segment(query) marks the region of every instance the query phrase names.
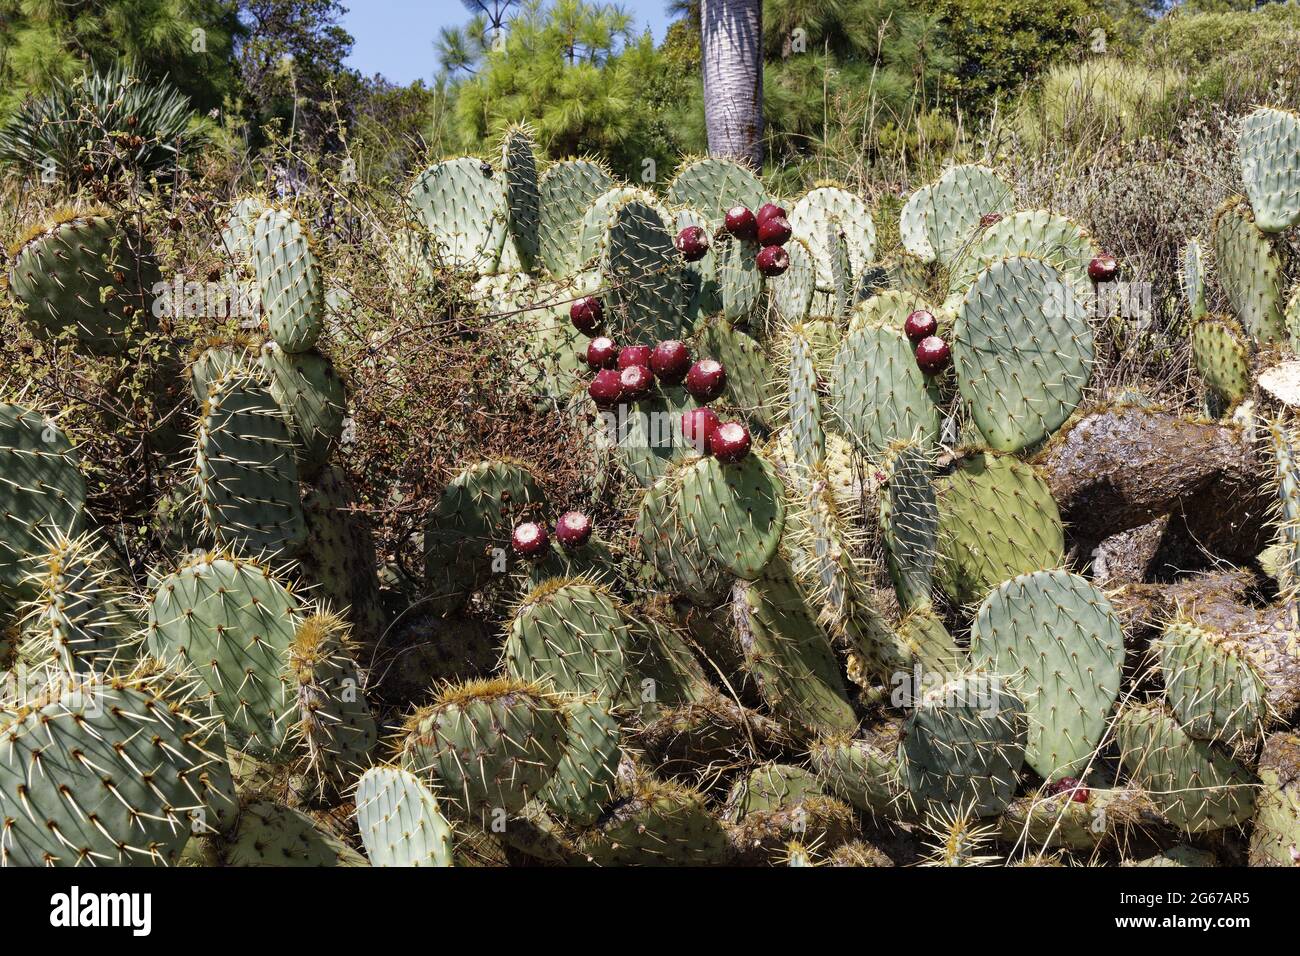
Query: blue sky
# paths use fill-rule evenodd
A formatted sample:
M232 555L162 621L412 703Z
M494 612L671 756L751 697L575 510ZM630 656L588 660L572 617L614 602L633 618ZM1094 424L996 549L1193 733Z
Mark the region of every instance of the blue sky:
M356 40L348 64L366 75L380 73L392 82L406 84L419 79L431 80L437 71L433 43L441 26L464 24L470 16L458 0L342 0L350 9L341 22ZM661 40L668 23L665 0L624 0L621 4L644 26L650 26L657 41Z

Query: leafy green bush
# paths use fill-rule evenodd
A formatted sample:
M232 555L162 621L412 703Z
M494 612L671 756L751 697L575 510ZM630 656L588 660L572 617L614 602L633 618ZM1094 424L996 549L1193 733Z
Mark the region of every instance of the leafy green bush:
M958 53L959 65L949 84L967 108L988 108L992 99L1010 92L1026 80L1034 78L1071 49L1087 49L1092 29L1108 30L1109 21L1094 0L1021 0L1009 3L1002 0L931 0L931 6L948 30L952 49Z

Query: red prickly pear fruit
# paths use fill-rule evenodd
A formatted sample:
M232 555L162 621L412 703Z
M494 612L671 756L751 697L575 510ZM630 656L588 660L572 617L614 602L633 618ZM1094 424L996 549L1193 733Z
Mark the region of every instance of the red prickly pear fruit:
M634 401L644 398L649 394L653 386L654 378L648 367L641 365L631 365L622 369L619 373L619 377L622 395L626 399Z
M571 322L574 328L586 335L590 335L599 328L604 318L603 306L598 298L594 296L586 296L576 300L571 304L569 312Z
M562 545L569 547L580 547L586 544L592 533L592 523L589 517L580 511L570 511L563 514L556 523L556 536Z
M590 384L588 391L590 396L599 407L607 407L617 404L623 396L623 390L619 371L611 369L600 369Z
M770 245L763 248L757 256L757 265L761 274L766 277L776 277L787 271L790 262L788 253L781 245Z
M786 210L779 205L772 203L766 203L756 212L756 219L760 227L763 222L771 218L776 217L788 218Z
M708 454L712 435L720 423L719 417L711 408L701 407L688 411L681 416L681 431L684 440L701 454Z
M739 205L731 208L726 212L725 221L725 227L728 232L739 239L752 240L757 237L757 221L752 211L744 206Z
M698 226L688 226L680 231L675 238L675 246L686 262L697 262L706 255L710 246L708 235L704 229Z
M1069 777L1063 777L1049 786L1049 794L1054 795L1069 792L1071 801L1085 803L1089 800L1090 793L1089 789L1081 784L1077 778Z
M1095 283L1104 283L1113 281L1118 273L1118 262L1114 257L1104 252L1090 261L1088 267L1088 273L1091 280Z
M687 391L698 401L706 403L715 399L725 390L727 378L724 367L716 360L707 358L696 362L690 367L685 380Z
M915 355L918 366L925 374L930 375L938 374L948 367L951 359L950 348L944 340L936 336L931 335L921 340L916 346Z
M985 213L980 217L979 224L980 229L986 229L1002 220L1003 216L1001 213Z
M587 347L586 360L589 367L595 370L615 368L619 352L618 348L613 340L605 336L601 336L591 340Z
M623 369L633 366L641 366L649 368L652 350L650 346L638 344L623 347L619 350L617 358L617 368Z
M914 345L927 338L936 334L938 326L935 316L927 310L916 310L908 315L905 321L904 330L907 337Z
M679 340L665 340L656 345L650 356L650 368L660 380L666 384L675 385L680 384L685 377L690 367L691 361L689 348Z
M775 215L759 222L757 235L759 243L765 247L783 245L791 238L792 228L788 220L783 216Z
M516 554L526 558L534 558L542 554L546 551L549 541L549 536L545 526L534 522L524 522L514 528L511 538L511 545Z
M749 454L751 447L751 439L748 429L740 422L729 422L718 426L713 432L709 440L709 452L718 460L725 463L739 462Z

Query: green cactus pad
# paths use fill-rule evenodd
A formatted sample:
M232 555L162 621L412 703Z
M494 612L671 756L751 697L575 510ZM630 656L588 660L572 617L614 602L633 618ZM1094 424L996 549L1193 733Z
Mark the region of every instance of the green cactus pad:
M591 160L571 159L550 165L541 176L539 186L539 256L542 263L553 276L564 276L577 271L583 264L580 248L580 233L584 215L596 199L613 187L613 177L600 163Z
M768 193L759 179L747 168L731 160L715 158L703 158L682 165L666 191L666 201L674 206L685 205L699 210L708 216L711 232L722 225L728 209L738 205L748 208L755 213L768 201Z
M513 127L505 132L502 144L502 169L505 182L507 227L521 266L524 271L531 271L538 257L539 249L540 192L535 147L531 131L523 127Z
M1251 375L1251 340L1240 324L1228 315L1204 315L1192 328L1190 338L1193 363L1201 376L1219 399L1226 405L1233 405L1248 395L1253 387Z
M1234 745L1259 739L1270 716L1266 699L1267 688L1260 669L1247 646L1229 636L1183 621L1170 621L1156 645L1167 700L1183 731L1195 738Z
M810 748L810 760L824 786L830 792L848 801L865 813L885 815L893 809L899 790L899 765L895 754L882 751L866 740L856 740L845 737L827 737L815 741Z
M1205 283L1206 279L1203 248L1199 239L1191 237L1184 248L1182 256L1182 268L1180 272L1180 279L1192 319L1196 319L1206 313Z
M1013 799L1024 758L1027 728L1022 702L995 678L983 675L968 675L928 690L904 724L899 750L900 776L910 798L921 810L929 807L984 816L997 814Z
M935 313L936 309L928 304L918 293L908 290L886 289L863 300L855 306L849 318L848 330L850 334L864 327L887 327L902 331L908 315L917 310L926 310Z
M195 447L195 483L207 532L216 543L250 554L294 555L307 540L292 439L280 408L268 390L249 375L233 371L212 385L203 406Z
M1281 232L1300 222L1300 116L1296 112L1260 106L1244 119L1237 145L1239 166L1256 225L1262 232L1273 233Z
M961 459L952 474L937 480L939 510L937 580L949 597L962 604L980 600L991 588L1016 575L1059 566L1064 559L1064 533L1058 509L1044 480L1028 465L1010 457L981 452Z
M371 866L389 867L446 867L452 865L452 829L440 812L435 797L414 774L396 767L373 767L360 777L355 796L358 828Z
M718 361L726 368L728 382L724 398L728 406L739 412L752 424L764 428L771 427L776 415L774 388L778 375L772 368L760 344L748 334L735 328L723 316L716 316L701 324L696 330L695 355L697 359L709 357Z
M913 348L899 329L863 326L846 336L837 354L831 376L830 418L868 460L877 460L892 441L913 440L930 443L937 439L940 427L938 387L921 372L916 363Z
M723 319L730 323L741 324L748 323L759 306L764 286L764 279L757 266L757 258L760 248L756 242L736 238L723 231L713 241L711 250L716 262L716 281Z
M580 581L568 582L562 579L545 582L523 598L510 624L504 652L505 671L514 679L536 682L564 693L595 694L608 701L616 699L625 689L630 669L639 662L639 654L633 651L631 625L618 605L601 587Z
M545 504L545 495L537 479L522 463L508 460L489 460L470 465L447 484L425 528L426 585L435 608L451 609L462 605L472 591L481 585L493 571L494 549L506 546L515 519L526 506Z
M183 692L138 678L94 678L81 681L58 680L27 699L19 708L0 712L0 866L163 866L175 863L191 835L190 814L202 808L192 779L217 760L206 749L211 726L190 717Z
M794 237L785 246L790 261L786 272L780 276L767 280L767 285L772 291L772 301L777 311L783 319L790 323L801 322L809 317L815 292L816 268L812 252L806 240Z
M53 423L36 412L14 404L0 404L0 472L5 478L0 494L0 591L11 596L20 589L25 573L23 557L44 553L52 535L59 532L74 537L83 526L86 485L71 444L63 433Z
M1248 331L1261 345L1284 341L1286 331L1282 310L1282 282L1280 261L1268 238L1256 225L1249 209L1241 200L1228 200L1216 214L1213 226L1213 246L1220 282L1234 312Z
M732 614L748 673L754 680L761 697L776 717L796 733L803 735L852 733L858 726L829 641L785 562L779 560L756 582L738 581L733 590Z
M1300 450L1300 439L1292 429L1279 422L1270 424L1268 440L1274 463L1274 478L1276 485L1276 517L1278 554L1276 560L1276 573L1281 599L1288 603L1295 601L1300 594Z
M635 529L649 576L670 592L684 595L699 604L709 604L724 592L726 584L722 567L708 555L686 524L684 514L677 506L680 487L685 474L696 466L688 462L677 467L645 492L638 510Z
M724 464L711 457L699 459L687 469L682 477L675 506L687 531L696 537L704 554L711 560L739 578L753 580L759 577L776 552L785 524L785 489L772 464L756 451L737 463Z
M168 661L180 658L211 693L216 711L222 716L230 742L258 756L281 757L292 729L288 716L297 705L286 671L288 656L304 612L296 596L265 567L252 561L203 553L157 583L148 611L147 646L151 656Z
M615 799L617 773L622 754L619 725L611 713L608 704L595 697L579 697L566 702L564 706L568 717L568 734L563 752L552 777L538 796L556 815L573 825L586 826L595 822L604 807Z
M600 267L603 285L607 288L606 307L611 333L617 341L658 341L682 336L686 303L683 299L680 258L668 229L668 221L657 207L643 199L634 197L623 200L611 211L601 245Z
M221 244L229 257L239 267L252 262L254 250L256 223L268 207L260 197L245 197L236 201L231 205L226 222L220 233Z
M505 181L489 164L473 157L462 157L433 165L419 174L408 192L407 200L415 220L433 239L437 258L456 269L484 273L496 271L508 235Z
M929 604L933 569L937 554L938 510L932 478L934 467L925 447L917 443L903 443L890 448L885 461L886 487L879 500L879 521L890 575L901 606L906 610Z
M607 432L616 438L623 464L643 488L653 484L688 453L681 432L680 420L684 412L697 406L696 401L681 386L663 386L646 398L602 411L600 416Z
M406 721L402 743L402 766L418 775L427 776L443 790L449 808L461 817L488 826L496 813L518 814L531 797L541 791L562 756L567 738L567 717L560 700L530 684L500 679L446 687L431 706L418 710Z
M1106 596L1084 579L1064 571L1045 569L1004 581L981 605L972 627L971 652L973 665L985 671L1006 676L1023 701L1029 724L1025 762L1049 782L1065 776L1083 777L1108 726L1108 720L1119 691L1124 648L1122 628Z
M268 375L269 389L282 413L295 447L294 453L300 477L310 481L324 467L343 432L346 404L344 385L328 358L315 351L287 353L272 342L263 347L260 360Z
M35 595L31 601L20 607L23 642L21 657L29 661L55 661L62 672L70 674L104 673L136 658L135 622L130 610L132 604L124 572L120 571L106 545L90 532L71 539L61 532L53 532L46 551L26 558L26 579L20 591Z
M16 251L10 263L8 281L11 296L26 307L25 318L43 335L51 337L69 332L83 348L94 354L118 354L129 348L136 333L152 326L153 287L162 279L149 242L116 218L98 215L69 217L36 234Z
M1156 702L1131 708L1121 713L1115 728L1122 767L1136 783L1147 791L1170 823L1191 832L1201 832L1234 826L1249 820L1255 809L1255 781L1250 774L1207 742L1191 738L1179 726L1177 720Z
M1083 303L1073 294L1065 275L1040 259L1016 257L996 262L978 276L958 309L952 352L959 388L979 429L992 448L1015 452L1038 443L1060 427L1078 405L1092 373L1094 354L1093 336Z
M257 221L254 240L254 262L257 282L263 310L272 339L286 352L301 352L311 348L318 339L324 325L324 290L321 272L306 231L296 218L285 210L270 208Z
M992 169L976 165L955 165L946 170L937 182L918 191L907 203L900 218L900 233L906 251L926 261L936 260L945 265L952 263L977 232L981 218L989 213L1009 214L1013 208L1011 189Z
M794 459L801 470L810 470L825 458L825 436L822 425L821 404L813 340L801 324L790 327L786 340L786 349L789 355L788 370L787 406L790 423L789 429Z
M1253 825L1248 859L1251 866L1271 866L1294 867L1300 847L1300 733L1279 732L1270 736L1263 747L1258 764L1258 773L1261 783Z
M794 236L806 242L815 264L815 285L818 291L829 292L835 291L834 271L834 250L828 247L827 223L833 217L838 219L847 245L851 275L860 276L875 256L876 231L869 207L858 195L832 185L814 189L801 198L790 211L789 218Z
M724 860L727 852L726 836L721 822L710 809L704 794L680 785L647 779L637 779L628 794L616 802L592 829L581 834L579 846L590 861L601 866L678 866L718 864Z
M1088 264L1099 252L1090 235L1080 226L1068 219L1043 210L1028 210L1006 216L979 235L950 266L947 307L955 310L979 275L996 262L1013 257L1031 257L1040 259L1049 264L1071 283L1076 299L1087 302L1092 292L1092 284L1088 274Z

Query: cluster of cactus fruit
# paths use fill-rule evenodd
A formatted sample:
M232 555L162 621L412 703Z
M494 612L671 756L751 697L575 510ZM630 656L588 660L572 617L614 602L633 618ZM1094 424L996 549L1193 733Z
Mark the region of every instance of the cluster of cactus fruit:
M688 161L661 195L621 184L590 159L541 163L528 129L508 130L498 163L458 157L423 170L406 195L409 216L387 266L430 277L466 274L477 310L513 324L535 396L589 423L592 500L553 507L532 464L504 458L468 463L446 485L423 530L424 578L400 615L379 600L378 559L335 464L349 397L328 356L329 270L295 211L249 197L233 205L220 242L234 275L259 305L263 335L198 343L188 365L194 430L183 451L174 560L137 587L90 510L78 452L52 419L19 404L0 405L0 592L8 619L0 663L15 677L0 710L0 864L386 865L691 864L886 865L924 858L939 864L1117 862L1163 865L1241 851L1254 864L1300 863L1299 626L1237 621L1179 603L1146 648L1126 604L1072 548L1049 466L1125 404L1090 391L1097 351L1096 289L1119 271L1080 225L1046 210L1015 210L1011 189L989 168L956 164L902 207L900 252L881 258L869 205L847 188L819 184L784 210L748 168L719 158ZM1269 236L1300 221L1300 127L1294 115L1263 109L1246 120L1241 147L1248 196L1219 213L1211 246L1236 317L1205 313L1200 245L1186 256L1193 356L1225 412L1251 394L1255 353L1300 334L1300 295L1286 309ZM8 290L33 329L92 355L123 353L151 321L157 266L148 239L98 209L34 229L10 259ZM1282 408L1266 428L1278 517L1272 555L1279 603L1300 591L1300 442ZM374 699L376 647L395 644L401 708ZM467 624L485 613L501 622L497 642Z

